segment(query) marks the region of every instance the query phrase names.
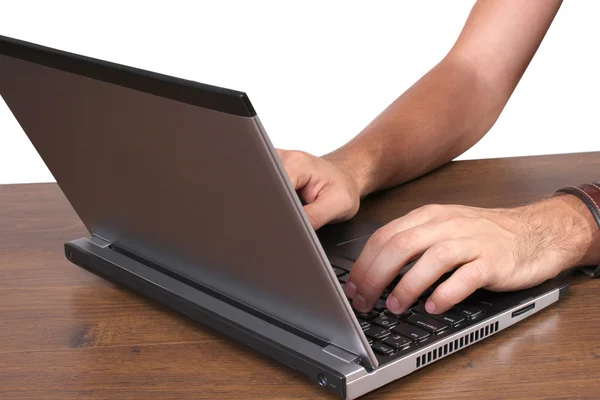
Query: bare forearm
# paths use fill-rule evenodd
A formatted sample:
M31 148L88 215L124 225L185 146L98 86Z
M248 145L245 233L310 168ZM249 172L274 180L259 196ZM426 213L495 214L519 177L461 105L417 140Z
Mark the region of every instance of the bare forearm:
M393 103L349 143L325 157L339 165L355 179L362 196L381 189L397 185L431 171L458 156L482 138L496 121L536 51L561 4L561 0L530 0L524 3L511 0L479 0L474 7L456 44L443 60Z
M503 107L503 102L490 96L485 86L477 77L476 71L465 61L457 57L447 57L429 72L385 110L354 139L326 157L344 164L344 169L351 170L358 182L362 195L399 184L419 176L451 160L469 148L483 136L495 121Z

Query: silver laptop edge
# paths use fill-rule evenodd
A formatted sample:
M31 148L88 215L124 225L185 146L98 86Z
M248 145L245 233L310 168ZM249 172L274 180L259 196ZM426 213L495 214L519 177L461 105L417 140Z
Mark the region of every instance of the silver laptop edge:
M342 305L349 318L353 322L355 333L360 342L352 348L358 349L357 354L362 364L369 368L378 368L379 362L369 345L368 341L363 332L352 308L332 268L329 260L308 218L304 212L303 207L301 203L278 155L258 117L255 117L255 121L267 148L268 148L271 155L272 160L280 174L282 182L284 183L288 191L289 198L295 205L298 215L304 222L303 226L305 234L311 238L315 249L319 254L322 264L327 271L334 287L342 301Z

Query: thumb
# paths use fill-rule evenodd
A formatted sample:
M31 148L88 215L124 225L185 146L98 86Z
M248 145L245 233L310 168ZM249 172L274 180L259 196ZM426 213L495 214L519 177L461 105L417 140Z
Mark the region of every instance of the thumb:
M336 195L335 192L325 191L318 196L313 202L304 206L305 212L314 230L317 230L326 224L335 220L344 220L350 217L350 211L340 206L345 203L339 199L339 195Z

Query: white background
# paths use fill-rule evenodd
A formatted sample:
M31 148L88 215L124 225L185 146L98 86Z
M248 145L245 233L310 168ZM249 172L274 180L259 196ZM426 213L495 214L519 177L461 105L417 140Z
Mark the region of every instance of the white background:
M276 147L301 149L317 154L328 152L352 138L376 115L444 56L456 39L474 2L465 0L361 2L305 1L163 1L154 3L150 1L2 1L0 16L0 34L123 64L247 92ZM460 158L466 159L600 150L599 95L600 1L565 1L545 40L500 119L484 139ZM52 177L5 105L0 101L0 183L52 181Z

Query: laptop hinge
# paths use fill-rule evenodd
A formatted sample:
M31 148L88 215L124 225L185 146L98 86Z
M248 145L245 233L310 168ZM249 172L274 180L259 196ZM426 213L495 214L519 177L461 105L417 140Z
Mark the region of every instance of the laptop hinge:
M335 345L331 344L322 349L324 352L337 358L348 363L351 363L357 361L359 357L355 354L350 352Z
M110 246L111 243L105 239L101 237L96 234L92 234L90 241L91 242L95 245L101 248L105 248Z

